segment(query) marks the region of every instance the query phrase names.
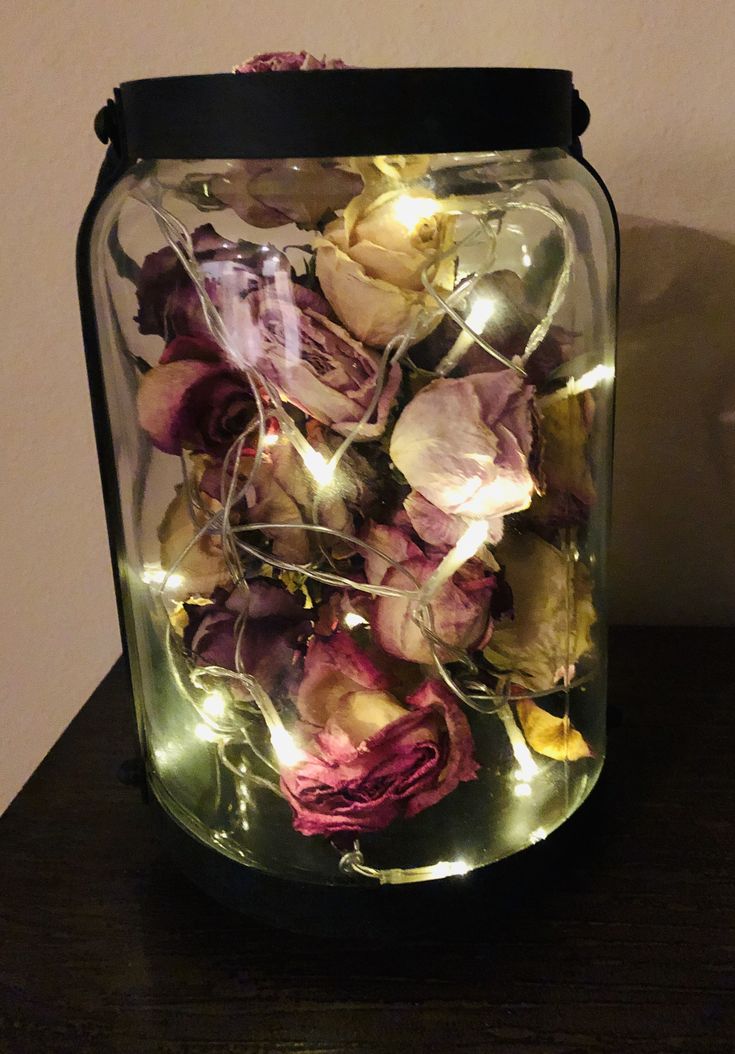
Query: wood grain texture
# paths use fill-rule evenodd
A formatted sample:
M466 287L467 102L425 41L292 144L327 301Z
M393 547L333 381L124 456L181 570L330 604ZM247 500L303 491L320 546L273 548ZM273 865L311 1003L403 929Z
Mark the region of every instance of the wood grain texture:
M543 875L519 907L489 902L454 940L427 946L377 947L288 935L228 913L178 877L157 847L140 794L116 781L117 768L134 750L131 709L121 669L112 671L0 822L0 1051L4 1054L382 1054L395 1051L536 1054L730 1054L735 1048L735 844L733 815L734 631L625 629L612 634L611 702L623 711L623 723L612 731L605 774L588 804L554 838L567 838L567 850L556 873Z

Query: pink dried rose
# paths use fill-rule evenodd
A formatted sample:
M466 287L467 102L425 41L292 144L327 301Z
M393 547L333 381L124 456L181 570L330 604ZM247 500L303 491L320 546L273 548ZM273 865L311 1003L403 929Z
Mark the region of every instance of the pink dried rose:
M489 520L526 508L530 503L534 485L528 462L533 440L532 399L534 390L514 370L507 369L496 373L484 373L457 379L437 380L424 387L403 410L391 435L390 456L413 489L432 505L447 515Z
M139 310L135 320L142 334L156 334L170 340L175 335L209 335L197 290L173 249L167 246L145 257L136 282L136 288ZM266 269L270 275L276 268L288 273L289 265L284 255L274 251L264 254L260 246L227 240L218 234L211 224L205 224L193 231L191 236L196 265L202 275L207 293L217 309L229 297L239 297L261 286Z
M450 692L439 681L427 681L402 704L388 691L385 678L345 633L337 633L327 640L313 638L306 657L305 673L296 702L302 721L311 725L306 742L307 760L281 771L281 787L294 811L294 828L306 835L333 835L341 832L360 833L382 830L397 819L412 817L450 794L462 782L476 779L477 769L469 725Z
M486 646L492 634L495 618L501 612L492 610L497 583L496 576L478 559L470 559L437 592L432 599L433 631L450 649L475 650ZM367 582L405 590L414 590L424 585L440 564L447 549L421 548L405 528L370 523L363 535L364 541L390 558L393 564L375 554L368 554L364 563ZM378 596L374 599L371 625L374 638L384 651L399 658L418 663L432 663L433 655L430 643L413 617L416 605L408 597ZM439 656L446 659L451 653L439 647Z
M210 339L204 336L191 337L176 337L165 349L159 364L148 371L141 378L137 402L140 425L149 435L153 444L163 452L179 455L184 450L219 455L224 454L253 417L255 409L250 383L242 373L229 367L223 360L222 350Z
M526 282L512 271L500 270L486 275L475 285L464 304L456 303L454 308L470 322L477 308L481 318L488 314L481 326L472 322L471 327L508 361L519 360L524 354L528 341L541 319L538 306L529 304ZM560 326L552 325L541 342L524 363L528 381L542 390L557 369L574 354L574 334ZM452 318L445 316L438 327L412 352L412 359L419 367L433 370L454 346L462 330ZM450 374L455 377L502 370L508 366L490 354L477 343L467 343Z
M223 321L243 362L255 368L290 401L319 422L344 435L353 433L372 403L379 377L380 362L376 353L367 349L345 330L327 317L328 306L318 294L294 283L281 272L269 284L243 298L229 300L222 312ZM367 421L359 426L357 439L373 439L382 435L400 380L400 367L395 363L387 372L378 402Z
M297 52L289 51L260 53L233 68L233 73L242 74L281 71L306 71L322 69L343 69L350 68L340 59L318 59L306 51Z
M237 672L238 619L246 613L245 629L239 642L239 657L242 670L256 678L270 694L287 692L295 687L298 677L297 663L301 654L300 644L310 627L301 599L276 582L260 578L249 581L247 593L240 589L216 589L206 605L199 599L185 603L184 607L188 620L183 632L183 641L199 666L215 666Z

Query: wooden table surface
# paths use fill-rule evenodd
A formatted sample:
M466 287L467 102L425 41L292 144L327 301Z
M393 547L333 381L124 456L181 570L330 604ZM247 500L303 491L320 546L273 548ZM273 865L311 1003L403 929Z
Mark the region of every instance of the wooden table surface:
M581 812L553 837L568 839L562 863L553 875L540 875L519 907L486 902L489 929L480 916L453 939L426 945L369 946L359 942L294 936L232 914L206 898L173 871L153 835L147 809L136 790L117 780L118 765L134 751L130 703L120 666L114 668L0 822L0 1051L4 1054L153 1054L272 1054L385 1054L392 1051L539 1054L691 1054L735 1051L735 739L735 634L732 630L624 629L611 634L611 702L623 718L611 732L609 757L600 784Z

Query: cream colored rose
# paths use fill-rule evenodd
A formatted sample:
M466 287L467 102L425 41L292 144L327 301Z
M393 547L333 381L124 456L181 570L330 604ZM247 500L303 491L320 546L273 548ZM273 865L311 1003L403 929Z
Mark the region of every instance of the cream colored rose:
M231 577L222 553L219 535L204 533L191 545L206 519L204 512L197 520L192 518L184 487L180 484L176 489L176 496L167 509L158 529L161 568L172 573L166 589L166 595L173 599L199 594L209 595L219 586L231 586ZM207 495L200 495L205 500Z
M588 569L581 563L573 563L571 572L565 554L536 535L529 534L521 536L508 534L495 551L513 594L514 619L497 623L491 640L484 653L497 668L510 673L514 682L533 690L546 690L574 675L574 664L592 647L591 628L596 618Z
M322 238L316 239L317 255L316 271L324 294L340 319L357 338L372 346L383 347L395 336L415 328L411 343L421 339L439 322L438 303L424 288L422 276L425 270L429 280L445 293L452 288L454 267L453 260L435 262L451 243L452 218L441 211L441 204L427 192L391 190L372 200L367 192L352 201L341 218L328 225Z

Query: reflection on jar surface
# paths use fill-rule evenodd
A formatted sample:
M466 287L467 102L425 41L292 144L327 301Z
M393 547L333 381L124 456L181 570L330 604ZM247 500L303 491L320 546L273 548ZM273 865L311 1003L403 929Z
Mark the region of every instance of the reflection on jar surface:
M615 270L612 219L601 189L586 169L559 148L476 154L140 162L119 181L96 217L91 260L122 522L123 606L150 786L162 805L182 826L216 851L265 872L325 884L417 881L465 873L544 839L585 799L598 777L605 750L605 546L609 490Z

